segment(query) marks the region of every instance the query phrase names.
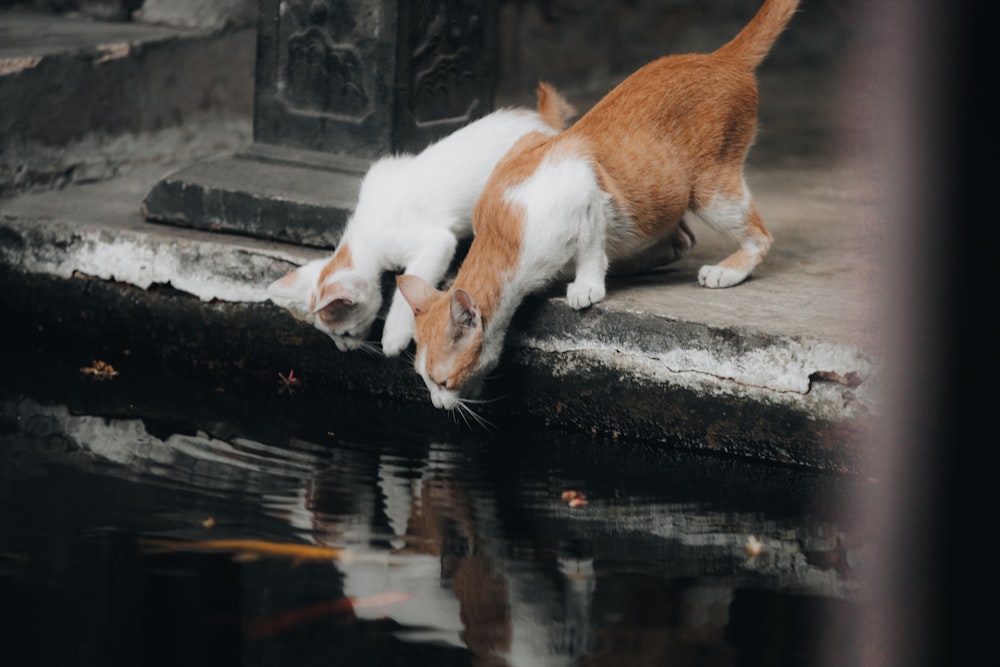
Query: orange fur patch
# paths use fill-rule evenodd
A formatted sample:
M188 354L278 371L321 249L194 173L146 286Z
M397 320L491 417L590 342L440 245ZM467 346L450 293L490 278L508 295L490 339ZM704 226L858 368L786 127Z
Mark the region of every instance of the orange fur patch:
M339 245L329 262L325 265L318 278L319 283L325 282L328 277L341 270L353 268L353 260L351 254L349 243L345 242Z
M317 280L317 285L323 285L330 276L341 270L353 268L353 263L349 245L346 241L338 246L334 254L322 269ZM309 309L314 311L316 307L316 291L310 292Z

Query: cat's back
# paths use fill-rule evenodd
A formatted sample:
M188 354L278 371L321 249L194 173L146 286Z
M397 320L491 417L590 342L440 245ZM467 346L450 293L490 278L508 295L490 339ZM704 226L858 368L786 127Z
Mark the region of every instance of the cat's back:
M720 164L740 165L756 131L757 94L754 72L716 53L671 55L654 60L624 80L556 139L588 157L595 166L602 188L609 194L642 236L657 236L668 232L690 206L700 183L720 172Z
M566 132L598 139L605 138L615 141L624 135L650 137L659 142L696 144L708 139L728 122L736 118L756 118L758 102L756 79L753 72L718 54L681 54L662 57L647 64L625 79L585 114Z
M448 173L458 178L480 178L484 181L496 164L519 139L531 132L555 133L536 112L525 109L499 109L463 127L425 149L418 157L416 169L432 169L440 173Z
M462 238L472 233L471 214L486 182L497 163L520 138L534 132L552 134L556 131L543 122L538 113L524 109L505 109L496 111L465 126L432 144L416 155L387 156L374 162L363 180L357 207L349 225L350 236L366 238L369 246L386 248L386 254L397 255L418 244L429 228L445 228Z
M463 226L471 224L472 211L497 163L503 158L518 141L528 134L539 133L547 136L556 133L534 112L521 109L496 111L464 127L431 146L418 156L408 170L408 181L405 192L410 204L424 212L428 218L449 219Z
M562 134L536 132L521 138L496 166L476 206L473 219L476 236L480 243L494 249L500 255L518 255L522 268L535 267L524 276L540 271L540 275L548 275L551 262L561 267L568 259L565 255L579 231L578 227L587 219L587 211L596 206L603 206L604 194L600 191L596 173L584 147L577 141Z

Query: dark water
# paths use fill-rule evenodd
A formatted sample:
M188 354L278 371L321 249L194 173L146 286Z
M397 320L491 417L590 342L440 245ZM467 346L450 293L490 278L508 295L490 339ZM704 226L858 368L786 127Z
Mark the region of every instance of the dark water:
M407 407L371 398L327 397L282 391L277 382L258 390L140 373L138 364L103 382L78 371L86 361L47 359L4 366L0 400L0 600L6 612L0 633L0 663L11 665L811 665L854 665L862 661L866 590L862 573L875 547L863 524L845 510L865 481L676 452L619 440L576 436L525 425L497 424L492 434L408 413ZM562 495L576 490L588 502L574 507Z

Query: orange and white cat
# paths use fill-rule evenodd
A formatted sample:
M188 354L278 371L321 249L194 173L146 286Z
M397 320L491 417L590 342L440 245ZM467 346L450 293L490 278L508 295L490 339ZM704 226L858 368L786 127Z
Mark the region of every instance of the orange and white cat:
M363 179L356 207L332 256L307 263L270 284L266 290L274 297L292 302L308 313L314 326L331 337L341 351L368 346L367 338L383 304L381 276L388 271L402 270L436 286L450 267L459 242L472 235L471 212L494 166L516 141L529 133L545 137L563 129L574 109L551 87L538 88L537 110L506 108L495 111L463 127L416 154L385 157L373 163ZM386 315L380 345L385 356L397 356L413 340L414 320L411 309L396 290Z
M565 295L570 306L580 310L604 299L606 271L637 262L648 266L672 260L691 238L683 220L691 214L739 242L738 250L717 264L700 267L698 282L705 287L720 288L739 284L764 258L772 242L744 180L744 161L756 133L758 92L755 72L797 9L798 0L767 0L736 37L712 53L671 55L652 61L625 79L568 129L554 136L536 132L520 139L495 168L473 212L474 239L449 291L441 291L414 275L397 276L397 284L416 315L416 369L426 384L436 408L468 409L465 400L475 396L485 375L497 366L508 326L521 300L557 280L572 277Z

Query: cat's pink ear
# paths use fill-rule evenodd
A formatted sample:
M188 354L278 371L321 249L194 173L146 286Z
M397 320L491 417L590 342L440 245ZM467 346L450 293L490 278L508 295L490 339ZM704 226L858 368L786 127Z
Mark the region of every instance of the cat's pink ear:
M435 298L439 295L439 291L418 276L408 274L404 274L396 277L397 286L404 298L410 306L415 315L419 315L427 310Z
M471 295L467 292L461 289L456 289L451 296L451 311L452 325L455 329L455 334L460 335L469 330L480 328L482 324L481 315L481 311Z
M328 259L316 259L292 271L290 271L266 287L268 295L284 300L289 300L305 305L309 304L311 294Z
M274 281L269 285L268 289L272 291L291 291L303 287L302 272L299 268L288 273L279 279Z
M286 274L268 285L267 291L270 295L285 299L293 299L297 301L307 301L308 297L317 281L322 270L328 260L321 259L312 261Z
M310 304L311 311L320 318L320 320L330 326L337 326L343 323L349 316L350 311L359 297L352 292L350 286L339 281L322 286L318 292L314 292L311 297Z
M357 301L360 285L354 285L347 281L339 281L323 285L315 295L315 301L309 305L314 313L326 309L334 308L339 310L343 307L352 306Z

